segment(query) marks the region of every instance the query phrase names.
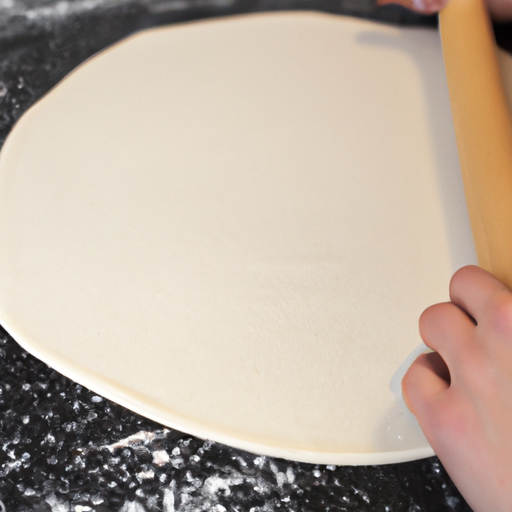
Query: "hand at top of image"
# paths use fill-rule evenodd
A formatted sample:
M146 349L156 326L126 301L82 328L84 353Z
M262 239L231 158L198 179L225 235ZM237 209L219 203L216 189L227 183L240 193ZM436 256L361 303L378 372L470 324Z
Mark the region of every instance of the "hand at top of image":
M377 0L377 5L395 4L399 4L410 9L423 14L433 14L439 11L447 4L449 0ZM503 21L512 20L512 0L486 0L491 15L495 21Z

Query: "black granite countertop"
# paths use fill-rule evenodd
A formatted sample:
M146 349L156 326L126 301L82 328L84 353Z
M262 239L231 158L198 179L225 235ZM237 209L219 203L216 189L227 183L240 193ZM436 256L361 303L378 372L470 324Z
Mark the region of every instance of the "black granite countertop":
M60 375L24 351L0 327L0 511L72 512L107 511L139 512L148 511L178 512L363 511L470 511L436 458L394 465L369 467L342 467L309 465L250 454L165 428L108 401ZM419 24L435 27L435 18L423 18L396 7L376 8L371 0L0 0L0 144L23 112L77 65L96 52L135 31L151 26L200 18L247 12L286 9L310 9L368 17L392 23Z

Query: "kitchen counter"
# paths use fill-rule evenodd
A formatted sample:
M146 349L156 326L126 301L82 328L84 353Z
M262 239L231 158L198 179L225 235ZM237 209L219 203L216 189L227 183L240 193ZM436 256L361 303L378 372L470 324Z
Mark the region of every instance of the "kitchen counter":
M250 454L165 428L110 402L62 376L24 351L0 327L0 511L72 512L101 511L139 512L156 510L165 512L282 511L470 511L436 458L394 465L365 467L341 467L304 464ZM132 33L147 27L199 18L255 11L286 9L312 9L378 19L389 23L435 25L435 19L417 16L397 7L375 8L372 0L109 0L0 0L0 144L23 112L77 65L98 51Z

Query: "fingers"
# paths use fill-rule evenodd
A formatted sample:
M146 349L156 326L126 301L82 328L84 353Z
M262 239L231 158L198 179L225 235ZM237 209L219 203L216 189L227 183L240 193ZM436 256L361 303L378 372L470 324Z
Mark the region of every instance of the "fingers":
M512 20L512 1L508 0L488 0L487 3L492 16L495 21L504 22Z
M420 318L419 324L420 334L425 344L433 350L439 352L450 368L459 364L461 357L465 355L469 356L473 351L473 336L475 327L471 318L463 311L459 307L452 303L445 303L435 305L424 311Z
M484 270L474 266L470 266L459 270L453 277L450 286L450 296L453 302L434 305L423 312L419 320L420 334L425 344L436 352L422 355L413 363L402 381L403 394L408 406L420 421L424 414L434 414L431 409L434 398L452 386L455 391L462 389L473 390L481 384L481 380L475 380L475 375L482 375L482 369L488 359L499 360L501 356L499 340L507 340L508 344L512 338L512 294L508 288Z
M435 398L448 389L450 385L450 374L447 366L442 358L438 353L433 352L420 355L413 363L405 375L402 381L402 393L407 406L418 419L422 426L424 422L423 418L431 416L431 408Z
M433 14L437 12L443 8L447 4L448 0L377 0L377 5L398 4L420 13L425 14Z
M450 284L450 298L452 302L468 313L478 323L479 318L486 315L488 311L493 305L497 297L501 295L507 295L511 292L507 287L487 272L480 268L475 266L468 266L462 268L454 274Z
M501 345L506 342L509 346L512 335L512 294L508 288L487 272L475 266L461 268L453 277L450 284L450 297L453 302L434 305L423 312L419 320L420 334L425 344L441 355L450 370L452 382L456 384L471 385L471 374L478 372L484 359L500 357ZM499 340L505 340L500 345Z

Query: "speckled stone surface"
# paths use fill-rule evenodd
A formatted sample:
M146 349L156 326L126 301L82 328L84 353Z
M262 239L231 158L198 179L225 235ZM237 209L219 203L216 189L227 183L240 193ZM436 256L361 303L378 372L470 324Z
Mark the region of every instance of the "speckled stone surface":
M128 512L157 511L169 512L278 511L470 511L436 458L395 465L371 467L341 467L308 465L254 455L172 431L128 411L96 395L60 375L25 352L0 327L0 510L15 511L57 512L118 511ZM376 8L373 0L82 0L66 1L44 0L0 0L0 144L23 112L78 64L96 52L133 32L150 26L212 16L254 11L307 8L379 19L387 22L435 24L433 18L421 18L396 7Z
M3 332L0 336L0 433L0 496L8 512L21 511L85 512L89 510L135 512L149 511L212 512L387 511L470 511L435 458L395 465L368 467L339 467L302 464L250 454L167 429L115 405L61 376L25 352Z

